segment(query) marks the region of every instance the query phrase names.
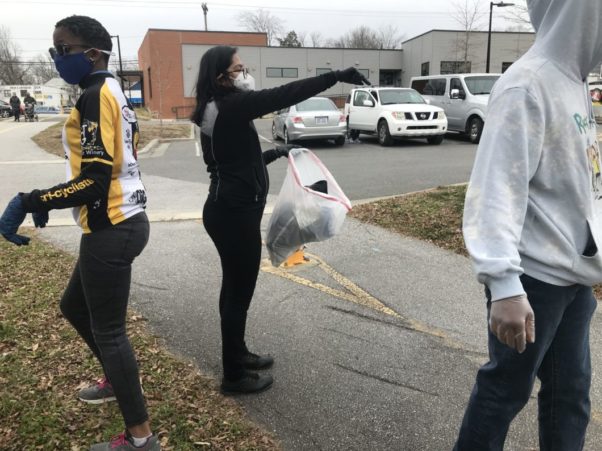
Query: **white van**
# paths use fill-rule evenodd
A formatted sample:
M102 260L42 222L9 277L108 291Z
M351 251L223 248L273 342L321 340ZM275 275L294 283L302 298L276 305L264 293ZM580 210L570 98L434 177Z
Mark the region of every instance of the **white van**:
M448 120L448 130L467 134L473 143L479 142L485 121L489 96L494 84L502 74L453 74L449 75L439 75L412 77L410 86L417 91L433 105L443 108Z

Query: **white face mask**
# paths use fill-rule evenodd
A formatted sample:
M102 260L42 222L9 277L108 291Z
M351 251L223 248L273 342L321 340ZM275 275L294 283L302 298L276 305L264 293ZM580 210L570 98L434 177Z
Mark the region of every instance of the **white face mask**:
M233 85L238 89L242 91L251 91L255 89L255 81L252 75L241 71L237 77L233 81Z

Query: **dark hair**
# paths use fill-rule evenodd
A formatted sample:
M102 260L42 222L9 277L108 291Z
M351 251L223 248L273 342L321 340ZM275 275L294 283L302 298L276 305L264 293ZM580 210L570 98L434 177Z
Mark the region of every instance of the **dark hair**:
M56 23L55 28L63 27L67 29L75 36L82 38L85 44L97 49L111 51L112 49L112 41L110 35L101 23L91 17L74 15L63 19ZM109 59L109 55L102 53L102 55L107 63Z
M224 74L232 62L232 58L238 49L230 46L217 46L208 50L202 57L200 62L198 79L196 86L196 107L190 119L199 126L201 124L206 105L210 100L219 98L229 92L234 90L220 84L217 79L220 74Z

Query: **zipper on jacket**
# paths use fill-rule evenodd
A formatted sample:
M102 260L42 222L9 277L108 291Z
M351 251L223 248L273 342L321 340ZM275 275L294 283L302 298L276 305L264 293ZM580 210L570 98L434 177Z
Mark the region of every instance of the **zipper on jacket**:
M253 171L255 182L256 187L255 202L259 202L259 196L261 192L261 184L259 179L259 175L257 170L256 167L253 167Z
M266 170L266 166L263 160L263 153L260 146L259 155L260 153L260 160L262 167L264 175L265 189L265 191L264 200L267 201L268 189L268 180ZM255 200L258 201L258 200L259 199Z

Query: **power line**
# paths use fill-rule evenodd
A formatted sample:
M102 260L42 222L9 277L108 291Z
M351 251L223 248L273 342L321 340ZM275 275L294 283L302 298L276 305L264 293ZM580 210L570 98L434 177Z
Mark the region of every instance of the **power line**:
M52 42L52 38L46 37L47 38L35 37L11 37L7 38L2 39L14 41L19 40L30 40L43 41L47 41L50 43ZM144 37L145 36L141 35L139 36L125 36L120 39L140 39Z
M355 9L354 10L348 9L342 10L279 6L269 6L242 4L220 4L211 7L214 9L248 9L255 10L259 8L264 8L268 10L296 13L312 14L316 15L333 14L346 16L401 17L414 18L424 16L440 16L445 17L451 14L447 11L382 11ZM145 0L90 0L86 5L93 6L106 6L126 8L142 8L147 9L158 8L173 9L184 8L201 9L200 3L196 1L188 1L178 0L155 2L149 2ZM82 3L78 1L57 0L52 3L72 6L76 5L81 7ZM43 4L47 5L47 2L36 0L21 0L21 4L25 5L30 4ZM12 0L0 0L0 3L12 3Z
M25 65L34 66L38 65L42 66L46 65L50 65L54 66L54 62L34 61L23 61L13 60L9 60L7 61L0 61L0 64L21 65ZM138 64L138 60L122 60L122 63L134 64ZM108 63L113 65L113 62Z

